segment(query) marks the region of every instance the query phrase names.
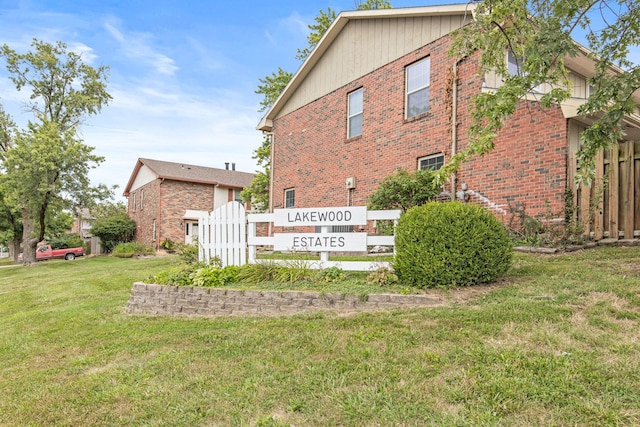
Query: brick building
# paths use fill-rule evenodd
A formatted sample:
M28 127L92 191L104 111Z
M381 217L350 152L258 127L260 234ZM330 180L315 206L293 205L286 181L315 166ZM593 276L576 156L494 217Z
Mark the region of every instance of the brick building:
M270 208L363 205L382 179L399 169L440 168L456 151L465 147L470 123L469 102L475 94L497 88L501 83L495 75L477 76L477 56L458 61L448 55L452 32L471 19L471 5L455 5L347 12L341 13L256 128L272 136ZM591 121L577 115L577 107L586 101L589 91L587 77L593 73L594 65L583 48L581 55L566 60L573 91L572 99L544 110L537 100L548 87L542 87L523 101L497 138L494 152L464 164L461 170L444 189L450 193L485 205L500 217L507 218L511 208L519 204L531 215L564 211L566 188L572 189L575 203L586 209L598 190L576 188L573 181L580 133ZM612 235L625 221L631 229L640 230L640 212L618 212L614 205L627 206L621 196L600 210L601 224L616 222L609 230ZM630 146L631 154L640 138L640 115L634 114L626 119L627 140L620 143L621 153ZM632 155L627 165L620 162L620 168L636 169L640 164ZM630 200L640 198L637 184ZM619 192L617 188L604 195L605 203L611 194ZM604 153L602 164L615 154ZM515 61L505 53L506 63ZM610 172L600 172L601 178ZM619 182L621 192L625 183Z
M136 241L158 248L160 243L168 239L178 243L192 243L197 234L198 218L202 213L209 212L231 201L241 201L240 191L249 185L253 179L253 174L235 170L235 163L230 170L228 162L225 169L221 169L140 158L136 163L123 195L128 198L128 214L137 223Z

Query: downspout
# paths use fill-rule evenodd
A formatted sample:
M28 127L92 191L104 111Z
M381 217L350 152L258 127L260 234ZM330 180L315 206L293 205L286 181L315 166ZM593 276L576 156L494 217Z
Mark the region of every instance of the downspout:
M163 202L162 193L162 185L165 179L164 177L160 180L158 194L159 202L158 206L159 208L158 213L158 217L156 231L157 235L156 236L155 244L156 248L155 248L157 253L159 250L159 244L162 233L162 228L163 228L161 219L162 217Z
M274 173L275 156L274 155L275 151L274 146L274 135L271 131L268 134L270 141L270 148L269 175L270 173L269 182L269 201L268 205L267 212L273 213L273 205ZM269 222L268 225L267 235L272 237L272 231L273 223Z
M455 156L457 149L457 93L458 71L458 62L461 60L456 60L453 65L452 70L452 97L451 120L451 157ZM451 177L451 197L452 201L456 201L456 172Z

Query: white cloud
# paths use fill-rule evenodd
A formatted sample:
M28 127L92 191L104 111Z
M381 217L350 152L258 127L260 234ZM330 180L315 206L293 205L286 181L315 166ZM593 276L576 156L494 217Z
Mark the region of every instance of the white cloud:
M126 34L117 28L114 23L105 22L104 27L113 38L119 42L123 53L127 58L136 60L152 67L159 74L171 76L179 69L174 60L163 54L156 52L151 46L150 40L152 37L148 33L134 32Z
M69 51L73 52L81 56L82 61L90 65L93 64L98 57L94 52L92 48L83 43L77 42L76 43L72 43L68 45Z

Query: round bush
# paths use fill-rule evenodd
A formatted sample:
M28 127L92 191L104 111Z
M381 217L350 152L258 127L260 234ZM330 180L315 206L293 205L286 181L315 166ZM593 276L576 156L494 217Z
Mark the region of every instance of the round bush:
M393 264L395 272L402 283L423 288L473 285L492 281L506 272L510 266L512 257L512 243L504 226L487 210L477 205L458 202L430 202L424 205L411 208L400 217L396 230L396 256Z

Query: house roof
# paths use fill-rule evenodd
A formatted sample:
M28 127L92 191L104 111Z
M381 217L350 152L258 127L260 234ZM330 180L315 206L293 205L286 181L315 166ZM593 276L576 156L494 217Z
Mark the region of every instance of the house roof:
M348 23L353 20L393 18L405 18L435 16L443 16L471 14L476 6L469 3L445 5L369 10L349 11L340 13L282 92L257 126L257 130L271 131L273 121L292 95L301 84Z
M142 166L148 167L155 175L156 179L164 179L187 182L217 185L239 189L244 188L249 186L254 178L253 174L234 170L214 168L209 167L163 161L143 158L139 158L124 191L124 196L128 196L132 186Z

